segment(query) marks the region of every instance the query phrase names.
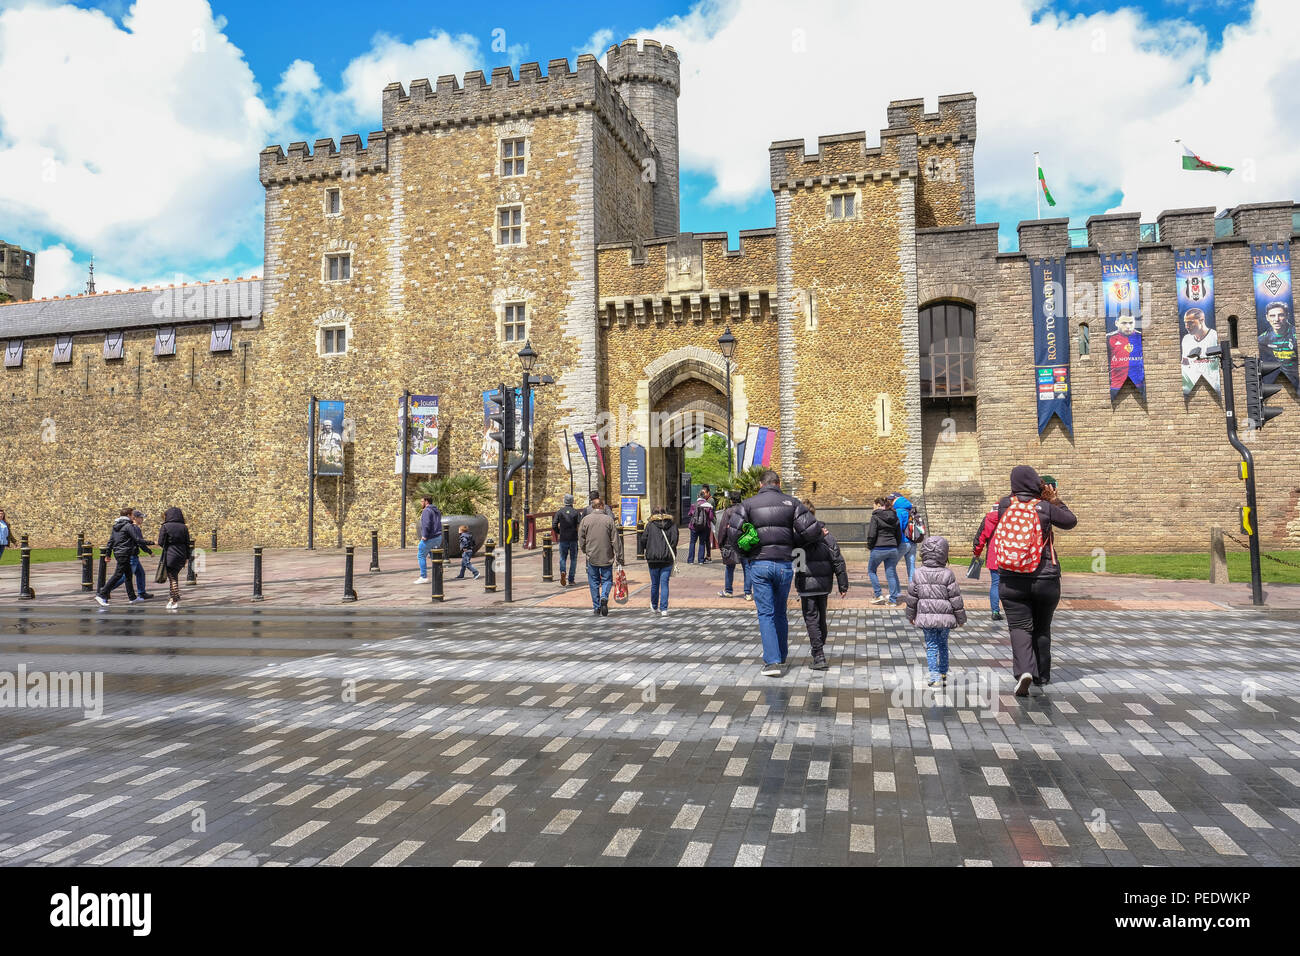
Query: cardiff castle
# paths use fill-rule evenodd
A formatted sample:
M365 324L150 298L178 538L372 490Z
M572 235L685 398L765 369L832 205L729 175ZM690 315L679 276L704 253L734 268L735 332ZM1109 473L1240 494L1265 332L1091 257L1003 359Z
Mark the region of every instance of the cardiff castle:
M178 504L198 528L216 527L229 546L304 546L310 504L318 544L362 544L374 528L386 544L397 541L402 501L425 475L396 471L403 395L438 396L437 473L477 471L494 462L485 451L485 391L520 382L519 350L530 342L549 381L535 390L532 475L516 487L515 514L553 510L567 492L620 494L620 449L633 441L645 449L646 505L672 506L689 463L680 442L660 439L706 427L744 443L761 430L786 489L812 500L845 541L861 540L874 496L899 490L922 504L932 528L963 545L1020 462L1055 476L1080 525L1059 543L1064 552L1205 550L1211 525L1234 529L1243 494L1235 451L1227 444L1222 390L1207 375L1189 388L1176 260L1179 250L1200 249L1213 261L1216 335L1246 356L1259 353L1252 246L1295 247L1299 207L1293 201L1097 216L1073 231L1065 218L1020 222L1018 251L999 251L998 225L976 219L976 97L970 93L890 102L880 131L823 135L812 153L802 140L775 140L768 150L776 219L769 229L694 234L679 231L679 56L650 39L567 60L393 84L383 89L381 130L262 150L258 171L266 193L263 275L193 285L30 300L32 255L4 245L7 302L0 304L2 506L36 547L98 537L123 503L155 515ZM1116 385L1101 295L1072 295L1059 334L1068 366L1071 419L1040 423L1031 263L1058 262L1067 290L1101 289L1104 262L1131 255L1141 291L1142 378ZM1300 408L1290 385L1273 399L1285 414L1250 435L1258 471L1260 532L1267 546L1300 543ZM313 401L344 402L342 475L310 477ZM730 360L718 346L725 330L737 340Z

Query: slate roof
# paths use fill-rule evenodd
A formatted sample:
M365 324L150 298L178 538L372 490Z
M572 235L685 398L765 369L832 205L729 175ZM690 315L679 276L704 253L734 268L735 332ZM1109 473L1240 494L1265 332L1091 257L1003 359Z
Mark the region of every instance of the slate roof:
M262 279L256 278L242 278L151 289L132 290L0 304L0 340L21 339L89 332L119 330L218 320L260 318L262 311Z

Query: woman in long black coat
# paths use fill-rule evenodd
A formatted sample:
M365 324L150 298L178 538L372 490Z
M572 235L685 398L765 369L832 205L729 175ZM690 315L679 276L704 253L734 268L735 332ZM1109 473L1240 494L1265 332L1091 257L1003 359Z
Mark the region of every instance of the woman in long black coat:
M180 594L178 577L181 570L186 564L193 552L193 542L180 507L171 507L164 512L164 522L159 531L157 543L161 550L161 559L165 572L170 593L167 609L174 610L179 606Z

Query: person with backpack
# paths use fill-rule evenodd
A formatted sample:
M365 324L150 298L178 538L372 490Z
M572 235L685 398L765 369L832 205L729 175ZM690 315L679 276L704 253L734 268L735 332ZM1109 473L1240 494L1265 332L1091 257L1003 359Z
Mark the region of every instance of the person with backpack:
M923 536L916 525L917 517L913 503L900 493L894 493L887 498L888 505L894 510L898 520L900 530L899 539L899 558L904 561L909 584L914 570L917 545Z
M897 573L897 566L900 556L901 531L896 510L890 506L886 498L879 497L875 499L875 507L868 527L867 540L869 551L869 561L868 574L874 593L872 604L886 604L876 569L883 563L888 584L888 607L898 606L901 589Z
M417 555L420 577L415 580L415 584L428 584L428 552L442 547L443 532L441 511L434 505L432 496L424 495L422 501L424 506L420 515L418 527L419 542Z
M724 587L718 593L719 597L729 598L734 596L734 576L737 563L741 566L743 577L743 596L745 600L752 600L751 560L737 548L738 531L733 531L730 526L732 516L740 506L740 496L738 492L733 491L728 494L729 505L720 516L717 527L717 538L724 565Z
M706 484L701 487L700 494L688 513L688 524L690 531L690 541L688 551L688 564L695 563L697 541L699 545L699 564L710 562L712 532L715 509L711 496L710 486Z
M566 494L563 499L563 507L553 515L552 526L559 549L560 587L567 587L575 584L578 528L583 516L574 506L574 495Z
M1044 482L1033 467L1020 464L1011 471L1011 494L1000 500L993 540L999 572L1001 601L1008 623L1013 654L1013 673L1016 678L1016 696L1028 696L1031 684L1040 685L1050 682L1052 618L1060 599L1060 567L1054 544L1054 529L1070 530L1077 525L1077 518L1059 499L1056 488Z
M2 558L6 548L12 545L17 537L9 521L3 508L0 508L0 558Z
M822 536L806 546L800 569L795 574L794 583L801 600L801 609L809 636L812 655L811 670L827 670L828 666L824 654L824 646L828 638L827 615L827 603L832 587L836 587L841 597L846 596L849 586L846 564L835 537L819 519L816 524ZM814 518L816 513L812 502L805 499L803 504Z
M665 508L659 508L649 517L639 535L639 549L645 557L650 576L650 600L652 612L668 615L669 581L675 564L678 541L678 530L670 513Z
M989 599L993 620L1002 620L999 602L999 589L1000 577L997 563L996 546L993 539L998 520L998 505L996 501L984 518L975 536L973 546L973 557L978 558L987 546L986 566L990 576Z
M104 550L112 552L116 562L114 574L94 596L101 607L109 607L109 595L118 584L125 582L129 603L143 603L144 599L137 595L133 580L131 560L141 549L152 556L152 550L144 540L139 528L132 520L133 507L121 508L119 516L114 523Z
M787 605L793 577L792 562L796 548L806 548L822 536L817 520L801 502L781 491L779 474L768 470L762 475L759 493L743 501L730 520L729 527L737 536L737 547L753 560L751 580L763 649L762 677L781 677L788 653L788 628Z
M949 544L946 538L939 536L927 539L921 544L922 568L910 580L906 599L908 621L923 631L929 672L928 686L938 686L947 680L949 660L948 645L950 630L966 624L967 617L959 584L954 573L948 565Z
M174 507L167 509L164 514L164 523L159 529L158 540L164 572L169 589L169 601L166 606L168 610L177 610L180 601L179 574L193 553L193 541L180 508Z

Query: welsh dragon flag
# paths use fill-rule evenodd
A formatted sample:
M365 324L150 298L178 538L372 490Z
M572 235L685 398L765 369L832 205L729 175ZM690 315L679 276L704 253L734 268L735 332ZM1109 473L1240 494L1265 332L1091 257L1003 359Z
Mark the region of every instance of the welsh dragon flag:
M1040 187L1049 206L1054 207L1056 203L1050 191L1046 182L1044 173L1040 162L1037 165L1037 174Z
M1222 166L1204 160L1184 145L1181 140L1176 140L1182 147L1183 152L1182 163L1182 169L1187 170L1218 172L1229 174L1233 171L1233 167Z

